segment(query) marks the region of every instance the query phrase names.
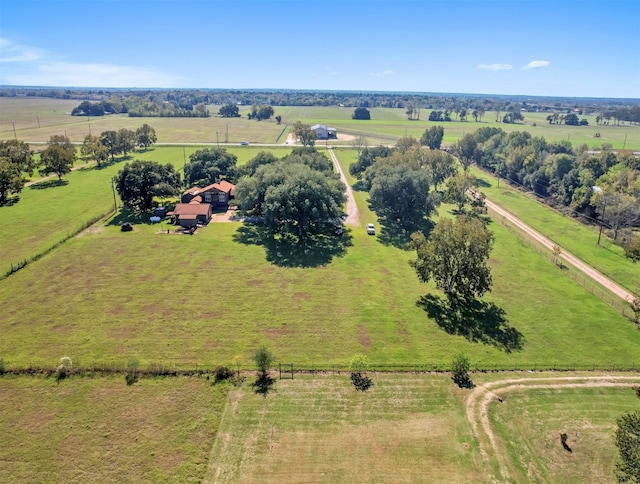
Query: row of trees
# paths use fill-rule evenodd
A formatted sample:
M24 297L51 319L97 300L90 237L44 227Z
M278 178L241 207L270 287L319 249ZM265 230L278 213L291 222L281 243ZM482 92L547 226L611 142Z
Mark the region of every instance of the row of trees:
M145 151L153 144L157 141L157 136L154 128L145 123L142 127L138 128L134 131L129 129L123 128L117 131L113 130L105 131L98 136L89 134L84 138L81 150L82 155L87 158L95 161L99 168L110 156L113 162L115 156L121 154L125 156L137 147L142 147Z
M567 140L551 143L540 137L534 137L528 132L515 132L507 133L497 128L480 128L472 134L468 133L455 145L455 151L463 163L474 163L529 190L556 206L593 221L602 220L610 227L615 241L625 227L640 227L640 159L627 151L614 152L609 145L603 145L599 152L590 151L586 145L575 147Z

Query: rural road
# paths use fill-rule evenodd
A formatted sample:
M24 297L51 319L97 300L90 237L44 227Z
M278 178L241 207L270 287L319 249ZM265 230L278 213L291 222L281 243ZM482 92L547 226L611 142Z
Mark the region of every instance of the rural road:
M502 452L497 444L497 438L491 427L488 411L490 403L499 402L509 404L505 393L524 389L555 389L589 387L604 387L635 386L640 384L640 375L626 376L602 375L604 376L586 376L527 378L505 379L476 386L465 402L466 414L480 448L482 457L486 460L494 457L498 463L501 481L510 481L508 470L508 457Z
M337 171L340 175L340 178L346 187L347 199L347 204L346 209L347 217L344 224L354 227L360 227L359 214L351 186L348 183L340 165L331 147L327 149Z
M559 257L579 270L599 284L606 288L624 300L629 301L633 300L633 296L623 288L563 248ZM515 216L490 200L485 199L486 206L495 213L504 218L519 229L552 251L555 244L549 239L527 225Z

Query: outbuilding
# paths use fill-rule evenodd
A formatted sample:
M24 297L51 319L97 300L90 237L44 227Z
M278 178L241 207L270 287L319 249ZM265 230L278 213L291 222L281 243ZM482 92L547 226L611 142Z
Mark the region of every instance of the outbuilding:
M314 124L310 129L315 132L317 139L321 140L332 139L337 139L337 128L328 127L324 125L318 124Z

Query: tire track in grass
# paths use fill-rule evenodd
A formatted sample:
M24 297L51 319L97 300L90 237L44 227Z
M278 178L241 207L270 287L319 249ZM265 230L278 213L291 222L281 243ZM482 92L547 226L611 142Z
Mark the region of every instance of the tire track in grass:
M526 389L555 389L589 387L610 387L631 386L640 384L640 375L630 376L601 375L599 376L550 377L508 379L491 382L475 387L465 403L466 414L471 426L482 456L485 461L495 460L498 465L498 480L503 481L511 480L508 470L508 457L498 449L497 439L489 421L488 411L490 403L497 401L502 402L501 394Z

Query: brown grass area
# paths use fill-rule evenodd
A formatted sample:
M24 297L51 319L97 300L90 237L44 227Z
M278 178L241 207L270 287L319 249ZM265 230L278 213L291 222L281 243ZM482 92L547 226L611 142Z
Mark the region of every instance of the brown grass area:
M56 383L53 379L6 377L0 380L0 433L3 442L0 446L0 458L3 482L183 482L201 480L204 471L208 452L215 436L227 393L225 389L211 386L204 380L194 378L142 380L131 386L126 385L123 378L73 378Z

